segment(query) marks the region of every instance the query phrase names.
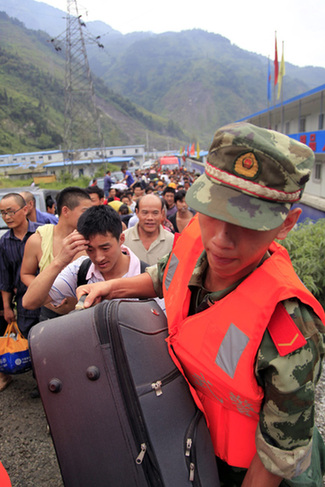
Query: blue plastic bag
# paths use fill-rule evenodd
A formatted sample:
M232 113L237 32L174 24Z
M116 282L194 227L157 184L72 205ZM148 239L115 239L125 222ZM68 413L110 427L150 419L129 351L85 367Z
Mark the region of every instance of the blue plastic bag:
M7 374L17 374L25 372L31 369L31 360L28 347L28 340L24 338L15 322L11 322L7 327L4 336L0 337L0 372Z

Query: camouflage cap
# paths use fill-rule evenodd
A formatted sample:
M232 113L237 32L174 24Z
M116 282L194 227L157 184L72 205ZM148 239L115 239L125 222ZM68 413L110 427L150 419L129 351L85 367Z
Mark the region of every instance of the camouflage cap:
M285 219L292 205L300 199L314 162L314 153L309 147L283 134L255 126L248 123L243 122L230 124L221 128L216 132L210 148L204 174L199 177L189 189L186 196L186 200L189 206L201 213L240 226L256 230L269 230L280 226Z

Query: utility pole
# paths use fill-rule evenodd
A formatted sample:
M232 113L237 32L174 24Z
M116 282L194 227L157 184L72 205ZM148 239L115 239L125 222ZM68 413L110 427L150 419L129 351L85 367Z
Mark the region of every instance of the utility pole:
M97 44L101 48L105 47L101 44L99 36L94 38L86 31L87 27L78 9L77 0L67 0L67 11L65 37L65 102L64 125L64 149L66 153L66 160L68 164L78 157L75 149L77 142L84 148L94 147L94 142L97 138L97 146L101 148L101 156L105 158L103 143L103 138L101 130L100 113L96 103L92 77L89 65L86 48L85 34L87 38L87 43L90 42ZM61 50L60 43L63 39L64 33L52 40L57 51Z
M65 92L65 116L64 131L65 147L68 155L73 153L73 147L75 143L74 137L77 133L82 144L86 148L90 146L91 139L95 129L98 139L98 144L102 149L102 136L99 112L96 103L91 72L89 66L83 31L86 27L85 21L83 21L78 9L77 0L67 0L66 39Z

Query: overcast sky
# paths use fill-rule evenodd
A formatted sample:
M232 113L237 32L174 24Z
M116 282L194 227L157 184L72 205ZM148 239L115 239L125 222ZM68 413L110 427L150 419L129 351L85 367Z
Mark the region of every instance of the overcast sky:
M77 0L79 10L85 20L100 20L124 34L136 31L150 31L156 33L171 31L178 31L197 28L222 35L241 48L267 56L274 61L274 37L277 30L278 46L278 57L280 62L282 51L282 41L284 41L284 57L286 61L299 66L305 66L309 65L325 67L325 0L274 0L266 3L261 0L237 0L214 2L210 0L200 0L196 2L188 2L184 0L165 0L161 1L145 0ZM63 10L67 10L67 0L42 0L43 2Z

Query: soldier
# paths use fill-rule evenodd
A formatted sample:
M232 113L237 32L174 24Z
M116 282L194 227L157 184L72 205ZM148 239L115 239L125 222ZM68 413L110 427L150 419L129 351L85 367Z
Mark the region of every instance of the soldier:
M226 125L217 131L209 151L205 172L189 189L186 197L188 204L198 212L177 241L170 255L148 269L145 274L123 282L119 280L85 286L77 290L78 297L86 293L85 307L103 298L164 296L168 320L170 352L176 364L187 378L198 405L205 412L214 446L222 485L229 487L321 486L325 459L324 444L314 424L314 391L321 372L321 363L325 349L324 310L295 274L287 252L273 239L284 239L297 221L302 210L291 206L300 199L314 161L314 154L308 147L282 134L244 123Z

